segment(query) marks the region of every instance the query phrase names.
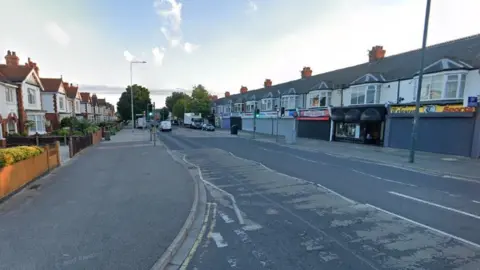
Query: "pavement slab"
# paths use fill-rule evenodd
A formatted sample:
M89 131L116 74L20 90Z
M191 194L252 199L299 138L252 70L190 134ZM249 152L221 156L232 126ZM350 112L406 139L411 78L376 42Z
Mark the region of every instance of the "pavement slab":
M49 175L37 181L7 201L0 205L0 269L150 269L176 236L189 214L194 196L194 184L192 178L182 165L175 162L163 147L155 147L140 140L135 142L111 143L103 143L85 150L72 162L59 168Z

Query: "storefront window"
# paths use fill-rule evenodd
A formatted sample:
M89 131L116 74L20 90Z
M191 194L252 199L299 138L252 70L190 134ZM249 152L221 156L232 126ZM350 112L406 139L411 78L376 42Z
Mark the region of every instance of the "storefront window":
M359 139L360 137L360 124L352 123L336 123L335 134L336 137L341 138L354 138Z

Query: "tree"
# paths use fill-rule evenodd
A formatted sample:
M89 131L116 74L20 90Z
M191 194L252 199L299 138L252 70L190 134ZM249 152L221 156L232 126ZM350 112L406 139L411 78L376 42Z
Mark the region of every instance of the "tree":
M156 117L157 115L159 116L159 120L163 121L164 120L168 119L169 114L170 112L167 107L164 107L160 109L156 109L155 112Z
M182 119L184 118L184 113L189 111L190 110L189 105L190 101L189 98L184 98L179 100L173 105L172 115L175 117Z
M150 94L149 90L142 86L135 84L133 86L134 108L134 114L141 114L147 109L147 104L151 103ZM123 92L117 104L117 111L120 116L122 120L131 120L131 88L132 87L128 86L125 92Z
M196 113L201 113L202 117L205 117L210 114L211 110L211 101L209 97L209 93L208 92L203 85L200 84L193 87L192 95L192 99L190 103L190 108L191 112Z
M169 111L173 111L173 108L174 106L177 102L179 100L187 98L187 99L190 98L186 93L182 92L173 92L171 95L166 98L165 104Z

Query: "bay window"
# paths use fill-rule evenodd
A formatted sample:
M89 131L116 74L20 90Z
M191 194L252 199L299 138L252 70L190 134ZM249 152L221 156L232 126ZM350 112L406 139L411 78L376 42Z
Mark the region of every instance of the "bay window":
M256 108L256 103L258 102L254 101L247 101L246 104L246 112L254 112Z
M308 93L307 97L308 103L307 102L307 107L311 108L322 107L326 107L331 105L331 101L332 95L331 91L311 91L313 92Z
M287 110L289 110L296 109L300 102L300 96L296 95L287 95L281 97L281 107L283 107Z
M273 106L274 100L273 98L265 98L267 99L262 99L261 102L260 110L263 111L271 111L273 110Z
M380 95L380 85L376 85L370 84L365 86L366 85L355 86L351 87L351 99L350 104L353 105L370 104L374 104L379 103Z
M15 94L15 89L13 88L7 88L9 87L5 88L6 94L6 102L9 103L13 103L15 102L16 92Z
M36 103L36 91L33 89L29 89L27 90L28 94L28 104L33 105L37 104Z
M29 133L33 134L36 133L44 133L45 131L45 125L44 116L42 115L28 115L28 120L33 122L31 126L29 126Z
M234 106L233 112L242 112L243 104L244 103L235 103Z
M423 76L422 82L421 93L421 101L433 100L448 99L463 99L464 95L466 74L443 74L427 75ZM418 85L418 77L414 79L414 100L416 100L416 96Z
M64 110L65 108L65 103L64 105L65 101L64 98L61 96L59 96L59 108L60 110Z

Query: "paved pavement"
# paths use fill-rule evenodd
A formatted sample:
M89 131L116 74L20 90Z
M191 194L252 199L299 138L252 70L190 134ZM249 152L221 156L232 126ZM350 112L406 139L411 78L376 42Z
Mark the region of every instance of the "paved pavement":
M184 154L185 158L200 168L210 197L206 232L191 260L184 263L187 269L390 269L480 269L480 236L477 231L480 224L480 183L454 179L349 159L319 152L302 150L265 142L236 138L221 132L210 133L203 131L176 129L172 133L160 134L160 140L173 151Z
M175 162L162 147L154 147L147 141L138 140L125 142L103 142L80 153L75 161L59 168L47 177L37 181L4 203L0 205L0 269L129 269L150 269L168 247L183 225L192 205L194 194L194 185L190 175L183 166Z
M285 144L284 138L280 138L278 143L286 147L308 151L328 153L335 156L353 159L359 159L372 162L379 163L389 166L401 167L407 169L423 171L428 174L444 176L446 178L453 178L480 181L480 160L457 156L439 154L417 151L415 163L412 164L408 162L409 151L405 149L398 149L381 147L368 145L326 141L302 138L297 138L296 144ZM256 140L264 142L277 143L277 138L273 136L261 134L256 134ZM239 131L239 137L251 139L253 136L251 132ZM218 133L228 134L229 131L219 129Z

